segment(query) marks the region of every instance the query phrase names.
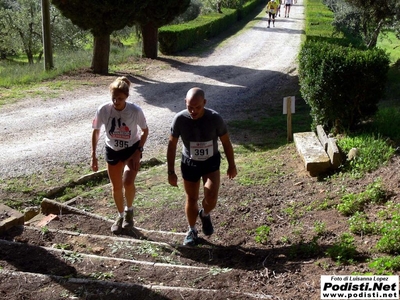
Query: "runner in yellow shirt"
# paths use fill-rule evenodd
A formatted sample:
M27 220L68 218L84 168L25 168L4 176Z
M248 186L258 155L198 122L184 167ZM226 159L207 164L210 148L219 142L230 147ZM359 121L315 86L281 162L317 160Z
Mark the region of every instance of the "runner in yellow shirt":
M272 19L273 27L275 27L274 22L275 24L275 17L277 10L278 6L278 2L277 4L276 0L270 0L267 5L266 10L266 11L269 15L268 24L267 28L271 27L270 26L271 19Z

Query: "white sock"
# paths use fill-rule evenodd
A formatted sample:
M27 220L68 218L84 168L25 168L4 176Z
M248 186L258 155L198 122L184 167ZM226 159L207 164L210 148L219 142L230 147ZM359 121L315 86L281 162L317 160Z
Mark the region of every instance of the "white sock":
M189 227L189 231L193 230L196 231L197 231L196 226L191 227L190 225Z
M206 217L210 214L206 214L204 210L204 208L201 212L201 216L204 217Z
M133 210L133 206L130 207L126 206L125 207L125 211L132 211Z
M122 212L120 213L119 214L120 217L124 217L124 212Z

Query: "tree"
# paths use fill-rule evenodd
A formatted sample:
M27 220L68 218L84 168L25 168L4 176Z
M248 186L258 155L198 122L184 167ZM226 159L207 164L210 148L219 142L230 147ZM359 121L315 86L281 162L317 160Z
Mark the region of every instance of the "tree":
M42 18L40 1L22 0L0 0L0 54L3 59L8 55L12 54L23 53L27 56L29 63L34 63L34 58L36 55L39 62L43 53L42 24ZM62 16L54 6L50 6L50 20L52 45L54 50L76 49L81 48L87 37L87 33L71 23L71 21Z
M400 19L400 1L396 0L327 0L326 2L329 7L334 11L335 15L334 25L341 31L346 32L355 36L360 36L367 48L371 48L375 47L380 33L384 28L390 28L399 31L398 22Z
M53 5L57 7L65 17L69 19L76 25L82 29L90 31L94 38L93 54L91 67L94 73L103 74L107 74L109 61L110 47L110 36L113 31L120 30L127 26L133 26L137 15L147 1L141 0L89 0L83 1L79 0L52 0Z
M19 52L21 49L26 55L29 63L34 64L34 56L42 51L42 33L41 10L40 2L27 0L19 0L17 1L8 1L8 4L4 1L3 5L0 9L0 25L2 33L1 40L1 48L7 52Z
M88 32L80 28L72 23L69 19L64 17L59 10L54 7L56 6L50 5L51 23L51 32L53 47L56 51L75 50L79 50L84 48L90 41Z
M135 20L140 30L142 37L142 56L153 59L158 57L158 28L173 21L175 17L183 13L190 6L190 0L148 0L145 7Z

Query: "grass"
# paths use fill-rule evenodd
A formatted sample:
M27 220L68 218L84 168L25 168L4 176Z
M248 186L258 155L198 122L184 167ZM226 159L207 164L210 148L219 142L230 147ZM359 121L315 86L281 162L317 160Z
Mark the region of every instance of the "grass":
M142 208L146 208L153 207L158 208L163 207L167 208L171 206L180 206L181 201L184 201L183 190L183 186L171 189L169 185L166 180L166 168L164 164L160 166L154 167L145 171L141 174L140 179L138 176L136 183L138 190L147 191L144 193L138 193L135 200L135 206ZM170 198L171 199L179 200L171 202Z
M366 189L360 193L356 194L355 193L345 194L341 199L341 203L337 207L338 211L343 214L347 216L353 215L353 214L362 212L366 204L372 203L377 204L382 204L386 199L386 192L383 187L382 182L379 177L375 182L366 187Z
M396 37L394 32L390 31L385 31L380 35L378 40L377 47L384 49L384 50L390 54L390 60L392 64L400 60L400 40Z
M400 256L396 256L392 257L388 256L384 256L370 261L368 265L370 268L374 270L374 274L379 275L395 275L396 271L400 271Z
M343 233L333 245L333 246L327 249L326 254L338 263L347 264L355 263L354 262L358 253L356 247L354 243L354 237L349 233Z
M358 149L358 153L354 159L346 162L342 169L345 172L354 178L361 178L366 173L376 169L377 168L388 161L390 157L394 154L395 149L388 143L386 139L379 135L377 137L372 133L362 133L364 134L347 136L339 139L337 144L344 153L349 153L350 149L354 148Z
M334 16L332 11L331 11L323 4L321 0L306 0L305 3L306 23L305 27L307 38L312 37L331 37L334 33L334 28L332 22Z
M31 65L26 62L22 62L20 58L8 60L0 60L0 106L8 103L12 103L22 98L39 96L45 98L53 97L63 90L72 90L87 83L75 83L71 81L67 83L61 79L56 79L61 75L82 69L87 69L91 64L92 51L88 50L82 50L80 51L59 53L54 56L54 69L49 71L45 71L43 63L38 63ZM129 64L129 61L132 66L132 58L138 58L141 54L141 48L138 45L124 48L112 46L110 56L109 71L113 72Z
M241 175L237 180L243 185L267 185L270 180L280 175L279 166L283 164L278 155L278 153L284 148L279 148L275 150L269 150L254 149L256 150L247 149L243 146L240 146L235 149L237 155L236 159L236 163L241 166L240 171ZM222 165L222 168L226 168L225 161ZM259 170L259 172L254 172L254 170Z
M269 226L265 225L262 225L255 229L255 241L258 243L262 244L266 244L268 241L268 237L271 229Z

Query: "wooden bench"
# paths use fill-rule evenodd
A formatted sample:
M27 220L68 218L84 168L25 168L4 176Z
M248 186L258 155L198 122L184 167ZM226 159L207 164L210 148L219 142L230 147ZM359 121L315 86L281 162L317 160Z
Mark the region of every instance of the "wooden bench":
M329 157L324 148L320 142L317 136L314 132L303 132L299 133L294 133L293 137L295 145L299 154L303 160L305 165L305 169L309 172L311 176L318 176L319 174L327 172L331 167L331 162Z
M313 132L305 132L292 134L298 152L304 161L306 170L309 171L311 176L316 176L329 170L330 169L337 169L342 163L342 158L335 139L327 136L322 126L318 124L317 129L317 135Z

